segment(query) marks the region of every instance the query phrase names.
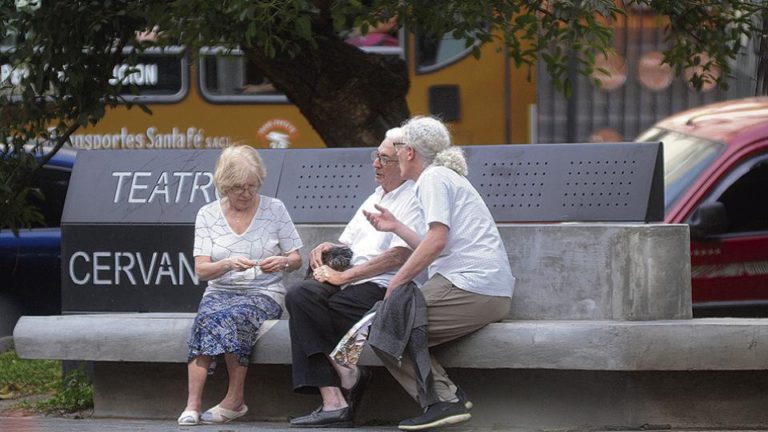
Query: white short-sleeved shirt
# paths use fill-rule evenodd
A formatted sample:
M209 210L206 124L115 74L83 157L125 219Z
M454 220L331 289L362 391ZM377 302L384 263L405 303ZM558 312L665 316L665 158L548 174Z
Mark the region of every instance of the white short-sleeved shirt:
M248 228L240 236L232 230L223 214L219 199L204 206L198 211L195 227L194 256L210 256L213 262L235 256L241 256L258 261L268 257L289 253L302 247L302 242L284 204L277 199L261 195L258 208ZM230 271L219 277L208 281L207 293L221 290L240 292L248 290L255 290L271 296L282 305L285 292L283 281L283 272L254 274L247 272Z
M389 249L395 247L403 247L411 249L401 238L393 233L377 231L368 221L361 211L379 212L373 205L377 204L387 209L400 221L421 235L425 234L426 226L421 209L414 191L414 183L409 180L387 194L379 185L372 195L368 197L345 228L339 239L340 242L350 246L353 252L352 265L359 265L369 261ZM388 286L389 282L397 271L393 270L355 283L373 282L384 287ZM424 282L426 274L414 279L418 283Z
M507 254L494 220L483 199L467 179L447 167L431 165L424 170L416 182L416 192L422 206L427 224L437 222L444 224L449 228L447 243L443 251L428 267L429 278L438 273L458 287L470 292L494 296L512 297L515 281L511 272Z

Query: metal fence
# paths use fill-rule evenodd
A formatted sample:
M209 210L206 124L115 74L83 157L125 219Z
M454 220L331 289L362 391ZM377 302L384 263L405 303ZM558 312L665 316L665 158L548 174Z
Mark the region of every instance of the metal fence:
M683 110L719 101L753 95L755 90L756 53L751 47L734 66L733 77L728 80L730 90L724 91L714 86L698 92L689 85L684 73L677 77L668 67L660 65L661 53L666 47L661 28L647 10L628 11L615 25L614 42L616 56L601 60L603 67L613 72L610 78L600 75L603 85L601 89L595 86L590 77L581 76L571 73L570 77L574 83L572 96L568 99L554 88L543 61L537 67L537 110L535 142L544 143L573 142L604 142L630 141L658 120Z

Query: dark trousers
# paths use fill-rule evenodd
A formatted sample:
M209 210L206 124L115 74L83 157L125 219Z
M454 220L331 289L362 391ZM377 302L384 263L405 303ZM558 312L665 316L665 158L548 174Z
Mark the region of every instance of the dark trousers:
M286 307L290 315L289 324L292 353L292 371L294 390L301 393L318 393L318 387L340 387L340 381L327 356L336 346L342 336L378 301L384 298L385 288L373 283L366 283L349 286L342 291L337 286L308 279L288 289L286 296Z

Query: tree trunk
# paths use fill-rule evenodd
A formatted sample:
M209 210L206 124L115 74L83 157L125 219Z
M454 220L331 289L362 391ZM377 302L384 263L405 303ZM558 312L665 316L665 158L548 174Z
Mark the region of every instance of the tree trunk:
M406 63L400 58L366 53L354 46L348 44L332 34L324 35L315 34L316 47L304 45L300 54L293 58L266 58L257 48L247 53L250 58L272 82L275 87L284 92L290 101L295 104L320 136L327 147L374 147L379 145L387 129L398 126L410 116L406 100L409 84Z

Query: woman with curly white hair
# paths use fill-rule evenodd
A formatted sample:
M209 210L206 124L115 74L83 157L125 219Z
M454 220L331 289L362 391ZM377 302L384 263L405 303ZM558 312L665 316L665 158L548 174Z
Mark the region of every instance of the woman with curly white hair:
M367 213L368 219L378 230L394 232L414 248L414 252L389 283L386 297L427 268L429 279L422 287L428 310L429 348L478 330L489 323L505 318L509 311L515 280L511 272L506 251L493 218L482 198L466 177L467 165L462 150L451 145L451 135L443 122L431 117L415 117L403 124L403 141L394 143L402 176L415 181L417 196L422 205L428 230L423 238L395 218L384 207L377 207L379 214ZM432 373L439 402L429 405L423 415L401 422L399 428L405 430L422 430L465 421L471 417L469 410L472 406L464 394L448 377L442 367L432 355ZM417 398L417 381L412 363L403 357L402 367L392 358L381 356L382 362L412 397Z

